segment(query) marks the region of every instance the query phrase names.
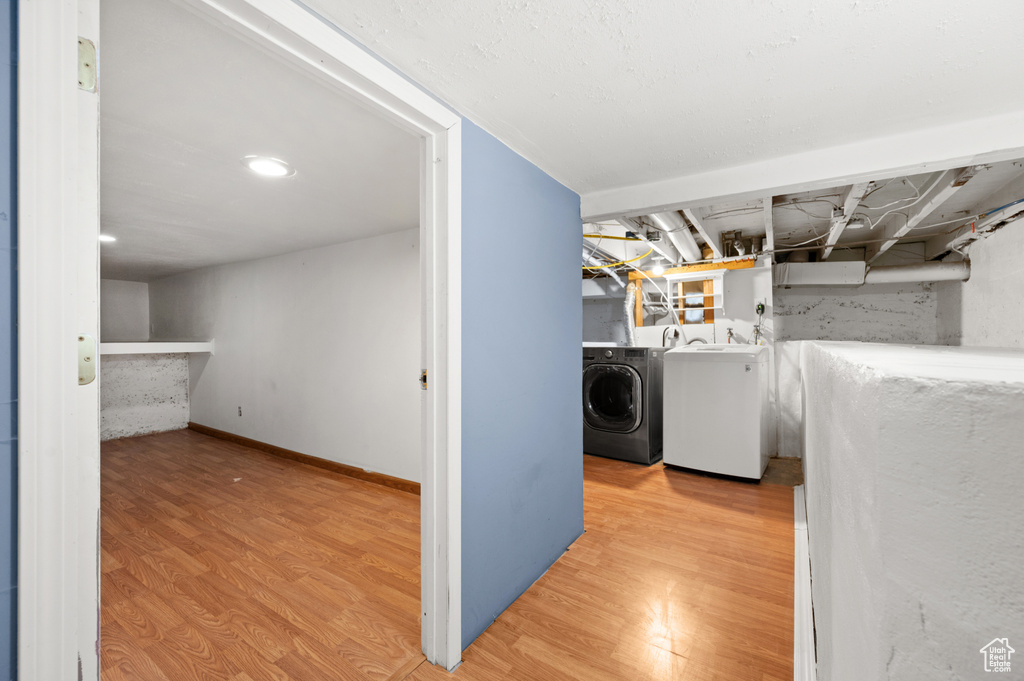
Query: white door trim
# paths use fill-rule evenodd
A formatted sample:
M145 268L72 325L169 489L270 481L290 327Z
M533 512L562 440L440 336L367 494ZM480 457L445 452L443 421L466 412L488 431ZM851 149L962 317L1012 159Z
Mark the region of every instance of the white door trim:
M77 10L95 6L98 0L71 2L32 2L19 2L20 59L19 64L19 369L19 495L19 678L23 680L73 678L78 666L95 669L97 652L79 644L80 632L96 631L97 611L76 601L76 588L98 571L98 560L82 564L71 551L76 547L98 557L98 545L76 529L82 518L97 518L98 504L84 505L66 491L75 489L74 462L77 453L75 355L70 337L77 333L73 277L61 276L80 256L82 227L78 222L78 191L98 193L98 186L88 187L77 157L76 78ZM298 4L281 0L178 0L266 50L335 86L338 92L386 116L423 139L421 186L424 308L424 366L430 379L424 407L423 471L421 506L423 651L429 661L453 670L461 657L461 118Z

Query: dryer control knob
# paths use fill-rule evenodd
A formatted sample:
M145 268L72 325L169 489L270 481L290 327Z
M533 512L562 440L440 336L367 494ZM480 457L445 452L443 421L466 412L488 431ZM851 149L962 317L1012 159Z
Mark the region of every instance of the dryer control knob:
M606 350L604 354L606 358L610 359L612 358L614 353L610 350Z

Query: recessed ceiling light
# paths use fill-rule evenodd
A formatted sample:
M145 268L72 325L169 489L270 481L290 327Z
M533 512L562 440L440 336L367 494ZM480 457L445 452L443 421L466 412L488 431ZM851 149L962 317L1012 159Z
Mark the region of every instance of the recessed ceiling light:
M242 158L242 163L252 171L259 175L266 177L285 177L294 175L295 171L285 162L279 159L269 157L254 155L250 155Z
M113 242L117 240L116 237L110 235L104 234L100 234L98 238L102 242Z

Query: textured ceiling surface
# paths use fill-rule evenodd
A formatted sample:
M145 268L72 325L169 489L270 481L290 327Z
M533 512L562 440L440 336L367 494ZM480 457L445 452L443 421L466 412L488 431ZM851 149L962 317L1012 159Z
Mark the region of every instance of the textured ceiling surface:
M118 238L100 249L103 278L145 281L204 266L265 257L419 226L419 140L264 52L168 1L103 0L101 7L101 230ZM297 171L293 177L273 180L256 176L241 164L241 158L252 153L286 159Z
M308 5L580 194L762 161L785 155L1024 109L1024 89L1016 87L1024 71L1024 43L1018 32L1024 21L1024 3L992 0L967 3L959 0L700 0L550 0L303 0Z

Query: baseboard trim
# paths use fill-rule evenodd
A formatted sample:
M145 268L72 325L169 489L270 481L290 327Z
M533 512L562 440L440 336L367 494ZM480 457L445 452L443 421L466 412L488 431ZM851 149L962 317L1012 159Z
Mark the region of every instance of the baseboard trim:
M343 475L420 496L420 483L366 470L294 451L189 421L188 428L199 433L252 448L279 457L295 461Z
M794 574L794 681L816 681L816 662L808 537L806 518L805 485L799 485L794 488L794 521L795 539Z

